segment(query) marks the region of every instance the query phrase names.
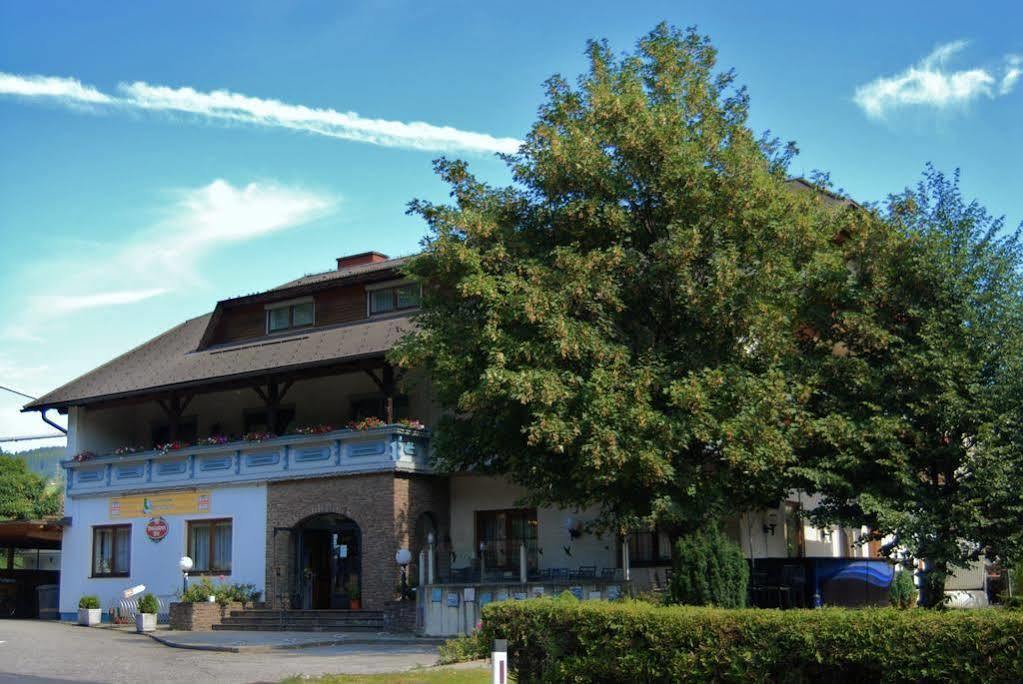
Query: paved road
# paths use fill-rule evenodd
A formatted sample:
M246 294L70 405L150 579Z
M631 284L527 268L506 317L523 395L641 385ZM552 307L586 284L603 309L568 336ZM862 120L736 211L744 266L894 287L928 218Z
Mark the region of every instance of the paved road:
M53 622L10 620L0 620L0 683L42 684L46 682L122 682L134 684L156 684L166 682L275 682L294 674L365 673L397 671L434 664L437 657L436 647L428 645L347 645L265 653L220 653L169 648L145 636L106 629L77 627Z

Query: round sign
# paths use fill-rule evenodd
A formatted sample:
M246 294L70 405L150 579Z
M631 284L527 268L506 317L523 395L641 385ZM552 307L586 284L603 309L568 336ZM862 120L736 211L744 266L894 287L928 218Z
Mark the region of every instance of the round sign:
M159 542L166 536L169 530L169 526L163 517L158 516L151 519L147 524L145 529L147 537L154 542Z

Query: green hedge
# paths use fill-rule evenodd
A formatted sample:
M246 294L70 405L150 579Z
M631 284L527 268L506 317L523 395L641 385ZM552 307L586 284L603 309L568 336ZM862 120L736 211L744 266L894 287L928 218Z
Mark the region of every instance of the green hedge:
M540 598L524 601L495 603L484 607L481 638L490 644L494 638L508 638L512 669L521 684L532 682L796 682L1023 682L1023 613L994 609L963 611L896 610L891 608L798 610L785 611L746 609L736 610L683 606L659 607L632 601L610 603L569 601L562 598Z

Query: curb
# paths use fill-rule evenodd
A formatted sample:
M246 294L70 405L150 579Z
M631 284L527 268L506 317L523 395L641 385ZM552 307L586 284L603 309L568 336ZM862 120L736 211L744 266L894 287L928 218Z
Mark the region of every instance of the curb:
M367 645L386 644L403 646L408 645L441 645L446 640L427 637L419 637L376 639L355 636L351 637L325 639L305 642L273 645L232 646L226 645L200 644L176 641L154 632L145 632L144 635L163 645L173 648L214 652L247 653L262 653L341 645Z

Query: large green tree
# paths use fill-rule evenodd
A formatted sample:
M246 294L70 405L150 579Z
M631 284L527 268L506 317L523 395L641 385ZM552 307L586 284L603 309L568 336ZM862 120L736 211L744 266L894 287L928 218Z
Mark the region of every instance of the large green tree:
M815 367L806 374L813 391L804 408L807 440L801 449L796 484L824 495L822 505L810 514L820 524L870 525L877 536L892 536L891 552L903 550L926 563L924 604L940 604L948 573L984 556L994 559L1017 555L1023 533L1023 482L1021 360L1023 356L1023 264L1018 232L1008 231L978 203L964 201L957 181L929 167L920 185L890 198L880 217L892 228L888 233L869 231L844 235L844 268L820 269L809 282L816 308L810 311L803 361Z
M588 44L589 69L574 86L560 77L550 78L538 118L517 154L505 157L515 183L496 189L476 179L463 161L439 160L435 169L451 189L453 205L414 201L410 210L426 219L431 231L407 270L425 284L418 330L391 354L395 363L426 368L438 398L448 411L434 439L434 453L447 469L503 474L528 488L535 503L601 507L601 523L616 527L657 522L676 535L723 516L779 500L793 456L790 435L801 389L788 368L797 346L804 266L832 244L835 229L812 193L795 192L786 184L785 165L792 150L755 136L747 126L748 97L730 72L716 72L716 52L706 37L661 25L640 40L634 52L617 58L605 42Z
M0 453L0 520L21 519L34 519L56 514L60 509L60 499L59 492L49 487L45 479L29 470L25 462L11 455Z

